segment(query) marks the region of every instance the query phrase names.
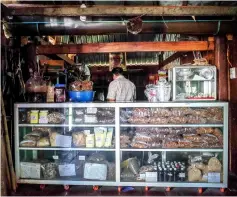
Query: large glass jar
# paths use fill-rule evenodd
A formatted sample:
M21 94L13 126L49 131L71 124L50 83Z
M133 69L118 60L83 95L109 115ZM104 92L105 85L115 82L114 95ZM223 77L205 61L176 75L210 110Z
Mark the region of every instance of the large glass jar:
M46 81L44 81L42 77L38 74L40 73L35 72L33 76L31 76L29 80L26 83L26 90L27 94L28 102L34 102L38 103L41 102L45 102L47 89Z

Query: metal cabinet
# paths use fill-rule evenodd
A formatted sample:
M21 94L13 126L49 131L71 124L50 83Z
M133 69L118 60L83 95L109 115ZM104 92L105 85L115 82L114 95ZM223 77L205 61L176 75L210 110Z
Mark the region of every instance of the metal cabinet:
M51 104L15 104L15 166L18 183L75 185L136 186L159 187L214 187L223 188L227 187L228 167L228 103L222 102L209 102L187 103L172 102L166 103L73 103ZM30 112L48 110L48 123L30 123ZM112 139L108 146L95 144L100 138L94 134L101 129L107 132L112 131ZM79 135L79 145L74 142L74 134L83 133L87 136L91 135L95 138L93 145L87 146ZM58 116L53 123L50 114L56 112L64 116L61 121ZM90 160L95 153L102 155L102 159ZM39 141L34 144L28 143L31 139ZM37 138L40 131L45 131L44 135ZM34 131L33 138L25 137L31 135ZM201 173L195 178L195 172ZM58 136L50 136L56 132ZM46 138L46 143L41 139Z

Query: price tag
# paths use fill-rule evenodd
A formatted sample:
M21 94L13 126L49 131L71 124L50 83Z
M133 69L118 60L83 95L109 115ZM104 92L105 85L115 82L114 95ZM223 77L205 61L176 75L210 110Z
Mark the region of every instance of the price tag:
M145 173L146 179L145 177L146 182L157 182L157 172L147 172Z
M21 162L20 164L21 174L21 178L27 178L36 179L40 179L40 172L41 164L39 163L22 162Z
M63 147L71 147L72 137L72 136L57 135L56 138L56 146Z
M53 159L56 160L59 158L58 155L53 155Z
M208 182L211 183L220 183L220 173L209 172L208 175Z
M179 173L179 177L181 178L185 178L185 173Z
M87 108L87 114L96 114L97 112L97 108Z
M79 156L79 160L85 161L83 160L85 160L85 156Z
M74 176L76 175L75 168L75 164L68 164L64 165L60 165L58 166L59 168L59 172L60 176Z

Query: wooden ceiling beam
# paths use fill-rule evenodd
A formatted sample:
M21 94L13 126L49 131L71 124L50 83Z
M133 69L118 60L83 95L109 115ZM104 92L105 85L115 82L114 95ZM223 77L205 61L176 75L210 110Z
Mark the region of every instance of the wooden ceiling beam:
M177 42L123 42L101 43L78 44L56 45L41 45L37 47L37 54L41 55L48 54L69 54L92 53L99 53L122 52L147 52L170 51L203 51L214 50L214 42L202 41L181 41Z
M179 58L187 52L176 52L170 56L160 63L159 62L158 68L162 68L161 67L166 65L174 61Z
M56 5L32 5L22 4L24 5L17 4L13 5L9 4L6 4L7 8L11 8L11 14L15 16L51 16L49 17L58 16L118 16L136 16L140 15L153 16L237 16L237 6L105 6L107 5L99 6L92 6L85 8L81 8L78 6Z

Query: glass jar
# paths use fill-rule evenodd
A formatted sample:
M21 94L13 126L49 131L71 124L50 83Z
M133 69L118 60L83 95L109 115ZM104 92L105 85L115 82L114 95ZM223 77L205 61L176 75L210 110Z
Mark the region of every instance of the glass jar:
M38 124L39 118L39 110L31 110L30 119L30 123L33 124Z
M66 88L65 84L56 84L54 89L55 95L55 102L58 103L65 102L66 100Z
M40 73L35 72L33 76L31 76L29 80L26 83L26 90L27 94L28 102L32 102L37 103L45 102L46 98L46 94L47 90L46 81L44 81L42 77L38 74Z

